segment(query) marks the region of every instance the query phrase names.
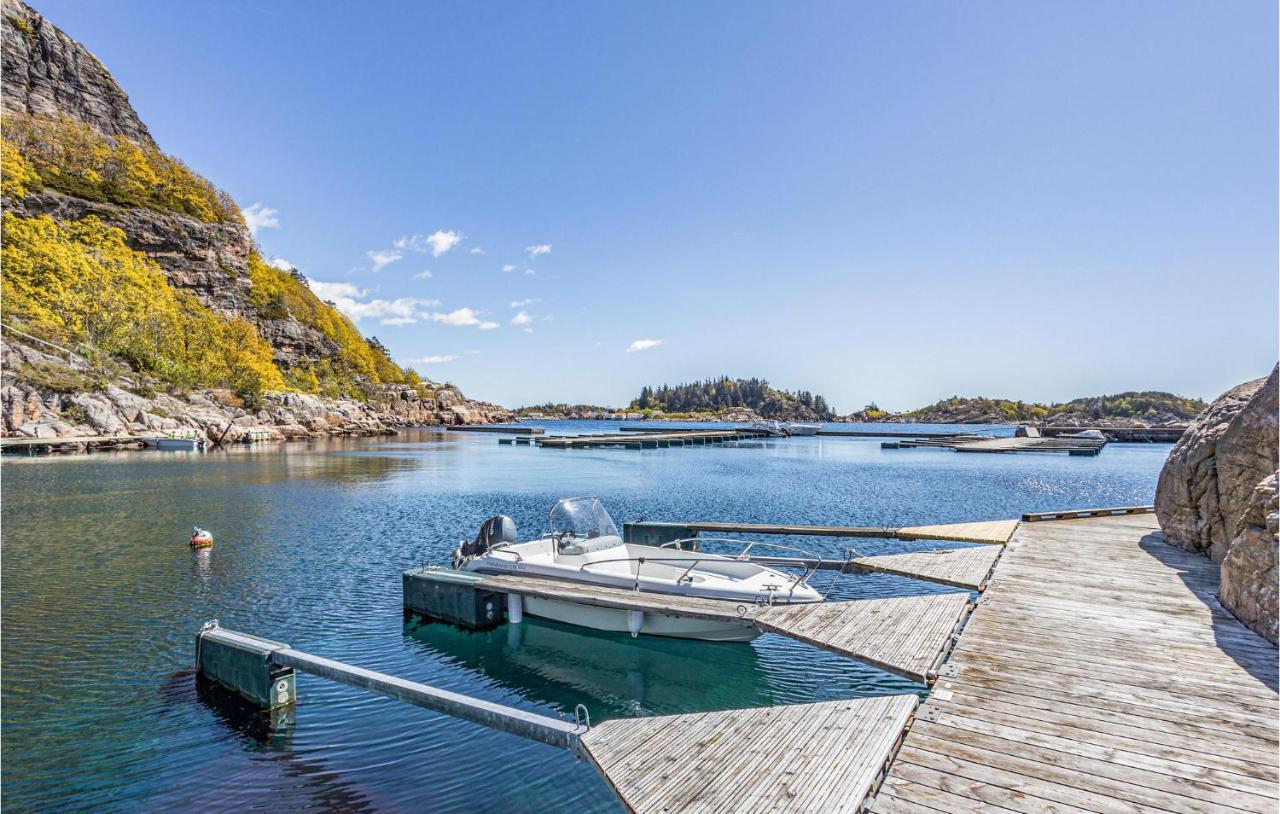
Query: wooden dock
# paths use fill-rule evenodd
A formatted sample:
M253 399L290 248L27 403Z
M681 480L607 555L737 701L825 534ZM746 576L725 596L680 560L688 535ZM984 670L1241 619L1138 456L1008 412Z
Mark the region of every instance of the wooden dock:
M742 534L797 536L822 536L844 538L859 538L952 541L1002 545L1010 539L1018 524L1017 520L1003 520L904 527L829 526L825 525L740 523L700 521L681 523L642 520L624 523L624 533L626 541L654 545L678 539L694 537L703 532L715 535Z
M545 433L545 429L540 427L524 426L489 425L455 425L443 427L448 432L464 432L533 435L541 435Z
M654 432L596 434L587 435L542 437L535 440L538 446L559 449L581 449L614 447L629 449L649 449L716 444L734 441L757 439L767 435L763 431L745 428L722 430L681 430L662 433Z
M646 814L670 812L857 812L879 776L918 700L915 695L893 695L872 698L703 713L609 720L592 728L581 739L581 750L631 811Z
M143 449L145 439L141 436L80 436L78 437L44 438L0 438L0 451L7 453L27 452L31 454L55 452L85 452L95 450Z
M967 811L1071 812L1224 811L1274 812L1278 809L1277 734L1277 649L1237 621L1217 603L1218 566L1207 559L1164 544L1152 514L1127 514L1022 524L1004 551L991 581L923 707L916 714L871 810L885 814Z
M1138 442L1171 443L1176 442L1185 432L1189 425L1175 425L1159 427L1118 427L1096 426L1085 427L1049 426L1042 425L1036 428L1043 437L1053 437L1076 433L1086 430L1096 430L1102 432L1111 440L1119 442Z
M883 443L881 448L890 449L929 447L951 449L956 452L984 453L1059 452L1068 454L1093 456L1099 454L1108 441L1100 439L1060 437L1054 438L962 436L936 438L918 437L914 439Z
M790 605L741 605L717 600L657 594L525 576L497 575L475 583L478 590L666 616L703 619L754 626L763 631L791 637L921 683L929 683L969 609L968 593L955 593Z

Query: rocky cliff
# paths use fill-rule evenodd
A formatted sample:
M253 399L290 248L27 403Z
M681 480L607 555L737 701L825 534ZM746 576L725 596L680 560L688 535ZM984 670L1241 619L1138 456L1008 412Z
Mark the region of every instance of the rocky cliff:
M1245 383L1223 394L1204 411L1173 448L1160 475L1155 502L1157 516L1168 541L1179 547L1204 554L1222 563L1221 601L1244 621L1273 642L1277 642L1277 522L1278 420L1278 366L1268 377Z
M37 290L26 301L47 309L43 332L15 297L8 300L3 358L3 434L45 437L218 428L259 424L267 435L333 434L387 432L395 425L473 423L509 419L512 415L498 406L467 401L455 388L427 382L393 364L380 343L362 337L351 322L314 296L301 274L265 264L233 201L177 160L162 154L116 81L96 57L19 0L2 0L5 175L20 174L24 183L5 185L4 215L32 225L47 217L62 225L94 221L119 229L129 250L155 264L173 289L191 295L220 320L244 321L269 345L268 380L308 392L269 392L260 404L220 394L217 381L193 389L159 368L141 369L128 351L81 345L89 341L77 327L58 322L59 304ZM6 296L23 282L31 295L31 280L18 280L6 269ZM39 339L77 348L81 358L54 351ZM50 258L32 251L30 267L38 268ZM70 260L64 277L80 273ZM27 248L10 241L10 251L21 253Z
M2 34L4 107L8 110L20 110L36 115L67 115L108 135L154 146L151 135L134 110L127 96L101 62L77 42L18 0L4 0L1 4L5 21Z

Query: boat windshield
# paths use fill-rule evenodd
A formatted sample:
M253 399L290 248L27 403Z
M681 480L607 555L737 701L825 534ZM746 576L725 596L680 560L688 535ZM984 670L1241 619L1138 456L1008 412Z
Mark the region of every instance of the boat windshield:
M550 533L555 537L595 538L601 536L620 536L613 520L597 498L591 497L565 498L557 502L549 512Z

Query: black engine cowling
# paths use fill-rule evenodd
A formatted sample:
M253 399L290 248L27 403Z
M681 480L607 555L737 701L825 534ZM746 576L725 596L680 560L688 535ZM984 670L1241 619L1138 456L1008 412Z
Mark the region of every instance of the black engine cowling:
M469 557L482 555L495 545L506 543L514 543L518 541L517 530L514 522L509 516L499 515L484 521L474 542L463 545L461 550L464 557Z

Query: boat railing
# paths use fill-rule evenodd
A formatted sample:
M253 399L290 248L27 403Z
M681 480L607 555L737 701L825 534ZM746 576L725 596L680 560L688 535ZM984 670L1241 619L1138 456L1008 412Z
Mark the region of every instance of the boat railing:
M579 566L579 572L588 573L591 566L609 563L637 562L633 590L639 591L641 566L647 562L678 564L688 564L688 566L675 581L677 585L688 579L692 583L691 572L702 562L717 562L736 561L737 558L730 558L723 555L715 555L706 557L696 557L691 560L687 557L675 558L659 558L642 556L613 558L592 561ZM817 567L806 565L801 574L787 587L787 593L791 593L817 571Z
M749 553L753 547L758 546L792 552L802 555L802 572L788 590L793 590L799 585L821 569L823 561L821 555L809 550L783 544L718 536L699 536L669 541L658 546L662 548L678 546L682 548L685 543L694 542L698 543L711 542L741 544L744 548L736 555L724 555L736 560L750 560Z
M509 554L515 557L515 562L523 562L523 556L518 552L513 550L509 550L505 547L511 544L509 543L501 543L501 544L490 546L487 552L492 554L497 553L502 553Z

